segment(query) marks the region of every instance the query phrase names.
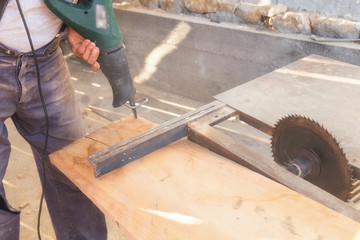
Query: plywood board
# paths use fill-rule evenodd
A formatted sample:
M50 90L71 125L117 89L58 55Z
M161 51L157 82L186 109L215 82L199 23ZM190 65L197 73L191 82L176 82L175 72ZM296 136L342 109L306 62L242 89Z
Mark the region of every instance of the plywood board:
M143 240L148 239L165 240L190 239L199 240L272 239L355 239L360 229L360 224L271 180L185 139L180 140L99 178L95 178L91 165L85 158L91 154L105 148L116 140L121 141L149 128L153 125L142 119L129 118L113 123L91 135L74 143L51 155L51 161L72 181L109 217L128 235L129 239Z

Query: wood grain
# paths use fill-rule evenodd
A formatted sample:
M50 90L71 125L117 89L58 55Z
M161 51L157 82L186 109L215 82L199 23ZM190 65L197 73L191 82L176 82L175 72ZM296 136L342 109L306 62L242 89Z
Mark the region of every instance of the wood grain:
M231 239L357 239L360 224L269 179L185 139L180 140L99 178L95 178L91 164L87 161L86 157L111 145L133 136L154 125L142 119L134 119L130 117L114 123L62 149L50 156L52 163L56 166L72 181L109 217L132 239L145 240L177 240L192 239L196 240Z

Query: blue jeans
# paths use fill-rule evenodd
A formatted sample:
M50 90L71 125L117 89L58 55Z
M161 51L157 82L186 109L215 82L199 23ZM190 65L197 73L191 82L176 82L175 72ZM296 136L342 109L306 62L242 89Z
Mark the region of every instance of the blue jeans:
M102 240L107 238L107 233L104 215L99 210L85 195L54 166L49 161L48 154L53 152L84 136L84 129L82 117L77 104L68 69L59 47L59 39L55 38L52 42L36 51L40 69L41 85L49 117L49 135L45 165L46 178L45 189L45 198L56 235L58 240L76 240L87 239ZM45 141L45 135L46 123L38 89L34 59L31 53L25 54L10 50L0 44L0 181L4 178L11 150L6 127L4 123L6 119L11 118L18 131L31 146L41 181L43 180L42 160L42 153ZM0 239L6 239L11 240L19 238L19 212L10 208L6 200L4 188L1 182L0 189Z

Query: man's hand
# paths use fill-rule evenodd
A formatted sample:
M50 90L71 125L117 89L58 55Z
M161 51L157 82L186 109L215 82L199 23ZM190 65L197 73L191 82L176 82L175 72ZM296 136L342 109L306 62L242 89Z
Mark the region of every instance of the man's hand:
M73 53L78 57L82 59L91 65L92 65L92 71L96 72L100 69L100 65L97 61L100 51L98 47L96 47L95 43L94 43L89 40L84 38L79 34L69 27L68 28L68 39L72 49Z

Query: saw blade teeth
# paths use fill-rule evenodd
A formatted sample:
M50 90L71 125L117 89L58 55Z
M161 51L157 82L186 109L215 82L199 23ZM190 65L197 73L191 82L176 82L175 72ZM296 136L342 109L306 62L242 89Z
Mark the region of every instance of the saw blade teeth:
M295 113L284 116L277 120L273 128L271 139L271 149L274 160L279 164L285 166L291 159L295 159L299 153L297 149L311 149L314 153L320 159L321 171L320 175L316 177L313 184L320 186L334 195L345 201L350 199L360 193L352 190L356 189L353 175L353 171L349 164L345 153L341 145L325 127L312 118ZM335 171L340 174L333 175ZM315 151L314 149L320 149L319 152ZM314 179L314 175L310 178ZM356 194L351 194L351 192Z

